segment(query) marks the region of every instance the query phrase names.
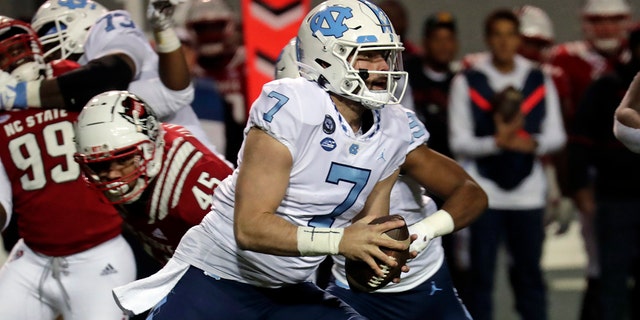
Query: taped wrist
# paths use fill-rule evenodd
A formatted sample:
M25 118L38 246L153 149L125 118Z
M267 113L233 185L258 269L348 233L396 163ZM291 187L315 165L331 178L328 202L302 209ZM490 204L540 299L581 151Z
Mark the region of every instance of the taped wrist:
M133 78L134 72L124 59L115 54L111 54L91 61L83 66L58 77L57 83L64 100L66 108L73 111L79 111L91 98L100 93L111 90L126 90Z
M15 109L25 109L29 107L41 107L40 89L41 85L41 80L36 80L34 81L18 82L16 85L16 96L15 101L13 107Z
M452 232L455 227L454 222L451 216L447 211L443 210L438 210L438 211L422 220L420 222L416 223L409 227L410 234L416 234L420 237L425 237L429 240L439 236L445 235Z
M302 256L310 256L335 255L339 253L339 245L344 232L344 228L325 228L303 227L298 227L297 232L297 242L298 250Z
M415 234L419 237L410 245L410 251L422 252L428 245L431 239L447 234L453 231L455 226L452 218L448 212L444 210L440 210L435 213L420 221L408 227L410 234Z
M174 29L169 27L168 29L156 31L154 32L156 41L157 42L156 47L156 51L159 53L167 53L175 51L181 47L181 43Z

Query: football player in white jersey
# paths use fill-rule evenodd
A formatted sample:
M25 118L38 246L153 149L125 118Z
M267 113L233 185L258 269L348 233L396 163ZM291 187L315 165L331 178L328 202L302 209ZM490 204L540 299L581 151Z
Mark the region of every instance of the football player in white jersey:
M200 126L195 114L189 105L193 99L193 88L190 83L190 75L177 37L171 26L171 10L180 0L151 1L148 15L153 28L157 44L156 53L143 32L133 21L129 13L122 10L109 11L97 2L91 1L48 0L40 6L32 20L32 25L43 43L45 61L55 64L76 61L81 67L54 78L45 80L22 82L0 73L0 91L2 95L0 106L4 109L33 107L62 108L78 111L95 95L110 90L127 90L139 96L153 106L161 121L180 125L186 128L211 149L215 149Z
M157 304L152 313L154 319L210 319L218 317L228 319L346 319L359 317L353 311L309 282L319 264L326 255L342 254L349 258L366 261L379 276L385 275L373 258L391 266L397 266L396 262L381 251L380 246L403 250L409 244L382 237L383 232L403 225L402 220L372 226L368 224L374 218L388 214L390 192L411 141L425 137L411 135L411 120L403 110L383 106L399 102L401 97L393 94L398 78L406 77L406 72L399 71L402 46L387 17L378 7L364 0L355 1L331 0L316 6L304 19L298 33L301 61L304 65L303 78L278 80L266 84L261 95L253 104L245 132L246 136L239 157L239 166L231 177L224 180L215 192L212 212L185 234L168 265L155 275L114 290L115 297L124 309L137 313Z
M411 233L422 234L420 225L427 226L427 237L415 242L412 248L423 252L406 264L410 267L409 274L403 275L401 283L387 285L370 294L351 291L347 283L344 257L339 255L333 256L334 264L332 271L334 279L326 290L340 298L364 316L373 319L424 319L430 317L441 319L471 319L465 308L458 298L445 262L440 236L456 229L465 227L486 208L487 200L486 194L482 190L464 171L450 159L432 151L424 143L430 135L411 111L405 109L409 117L414 118L413 135L425 135L425 139L415 139L407 151L407 156L401 168L403 173L396 182L391 192L390 212L404 217ZM276 79L299 77L296 50L296 41L294 37L284 48L276 65ZM424 194L424 190L418 182L422 183L424 187L437 192L445 199L451 199L444 203L442 211L438 211L435 202ZM409 308L405 307L409 302L414 302L413 307Z

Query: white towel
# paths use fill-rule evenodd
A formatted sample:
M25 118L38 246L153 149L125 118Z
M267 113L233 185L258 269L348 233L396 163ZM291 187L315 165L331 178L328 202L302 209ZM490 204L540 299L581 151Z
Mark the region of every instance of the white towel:
M131 316L139 314L152 308L166 296L175 286L189 268L190 264L171 259L163 268L156 273L148 277L114 288L112 292L117 305Z

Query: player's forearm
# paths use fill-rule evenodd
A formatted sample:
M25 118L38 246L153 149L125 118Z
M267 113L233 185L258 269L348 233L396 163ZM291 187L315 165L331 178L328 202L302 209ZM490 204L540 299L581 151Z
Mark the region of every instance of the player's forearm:
M190 84L191 78L190 71L182 50L180 41L173 28L163 30L154 30L154 34L157 44L156 51L157 49L159 60L159 75L162 82L166 87L172 90L183 90Z
M441 208L450 214L456 230L467 226L485 210L488 204L487 196L480 186L453 160L434 151L424 145L415 149L408 154L402 167L404 172L425 188L446 201Z
M618 109L625 108L629 108L635 110L636 112L640 112L640 72L635 76L618 108Z
M297 244L297 227L272 213L265 212L263 213L255 214L249 219L236 219L234 226L235 237L238 245L241 249L269 254L285 256L300 256Z
M488 199L486 194L482 188L477 183L472 180L464 180L446 199L445 203L442 205L442 209L448 212L452 217L454 224L454 230L458 230L467 226L483 213L486 209L488 205Z
M179 49L168 53L159 53L159 75L162 82L166 87L172 90L176 90L176 91L185 89L190 83L191 79L191 75L182 51L179 47Z

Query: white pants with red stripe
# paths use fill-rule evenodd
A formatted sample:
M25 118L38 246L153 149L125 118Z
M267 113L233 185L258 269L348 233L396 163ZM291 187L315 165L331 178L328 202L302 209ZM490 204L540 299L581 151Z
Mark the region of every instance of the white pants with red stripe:
M28 320L33 319L54 319L61 314L65 320L96 319L114 320L127 318L116 304L111 293L111 289L135 280L136 272L135 260L130 247L122 236L118 236L95 247L79 253L63 257L53 257L34 252L21 239L13 248L6 262L0 270L0 319Z

